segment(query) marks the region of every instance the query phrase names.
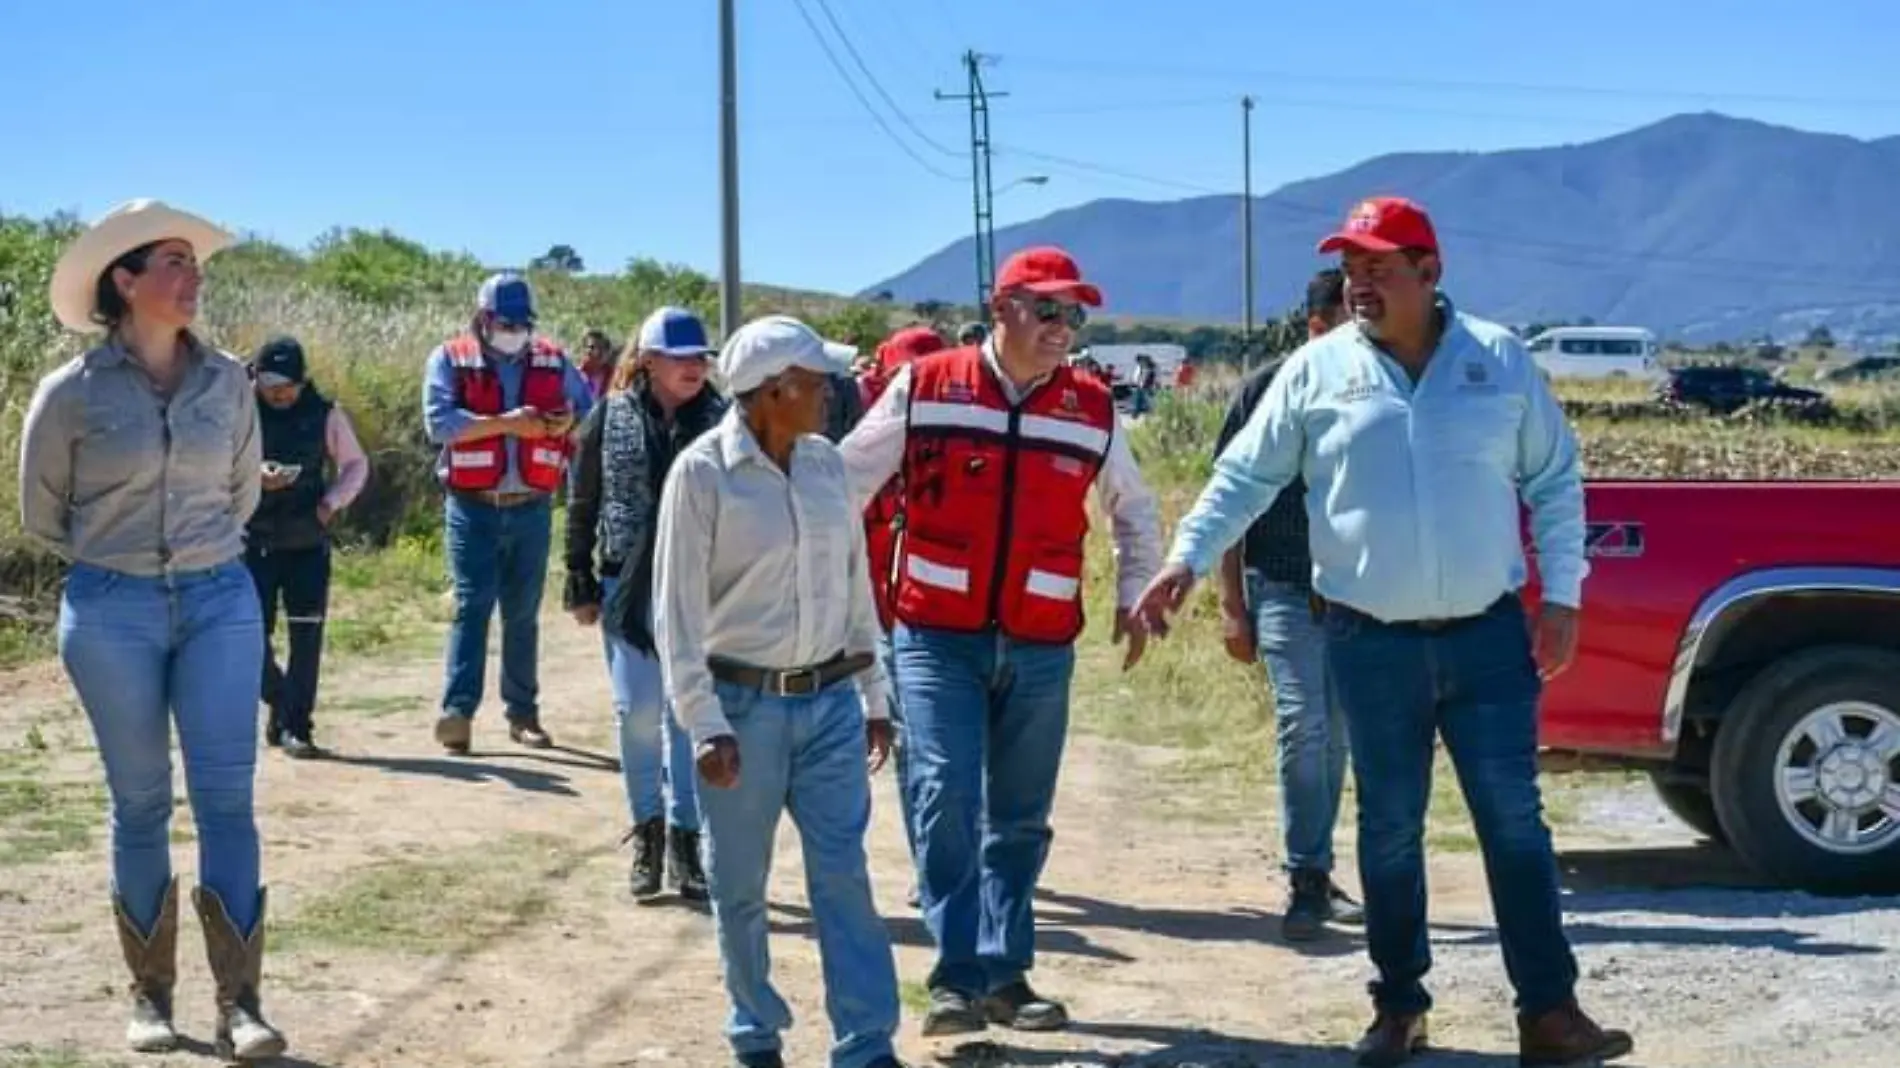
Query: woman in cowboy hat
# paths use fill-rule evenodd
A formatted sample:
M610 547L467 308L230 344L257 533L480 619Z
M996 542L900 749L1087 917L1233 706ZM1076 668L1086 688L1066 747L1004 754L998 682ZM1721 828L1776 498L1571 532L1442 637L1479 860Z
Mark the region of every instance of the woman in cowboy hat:
M137 1051L162 1051L178 1044L171 1022L177 918L176 882L170 869L171 723L175 719L199 844L199 879L193 895L214 977L219 1055L242 1060L280 1055L285 1039L263 1018L258 1000L265 909L253 799L257 725L254 706L264 647L259 602L244 560L243 528L260 500L262 459L255 401L245 367L192 333L202 279L200 261L231 243L231 236L209 222L149 199L116 206L65 250L53 274L50 303L62 324L76 332L105 334L93 348L41 379L26 418L20 467L22 520L27 532L70 561L57 624L60 655L95 734L111 799L113 905L134 999L126 1040Z

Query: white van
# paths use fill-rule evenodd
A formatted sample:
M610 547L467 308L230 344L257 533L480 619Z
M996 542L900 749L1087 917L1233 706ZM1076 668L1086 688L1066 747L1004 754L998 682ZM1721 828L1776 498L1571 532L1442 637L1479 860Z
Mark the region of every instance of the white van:
M1624 378L1654 380L1666 374L1657 361L1658 345L1654 334L1647 329L1636 327L1554 327L1530 339L1527 345L1532 357L1547 376L1554 378Z

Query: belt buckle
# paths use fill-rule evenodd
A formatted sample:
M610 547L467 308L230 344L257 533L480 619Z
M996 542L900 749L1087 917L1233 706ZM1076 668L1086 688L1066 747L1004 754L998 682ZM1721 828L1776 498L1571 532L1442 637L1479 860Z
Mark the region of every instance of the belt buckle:
M768 688L768 692L777 697L806 696L818 691L819 674L816 669L808 668L793 671L779 672L771 676L772 684ZM794 684L796 680L803 680L809 683L809 688L802 688Z

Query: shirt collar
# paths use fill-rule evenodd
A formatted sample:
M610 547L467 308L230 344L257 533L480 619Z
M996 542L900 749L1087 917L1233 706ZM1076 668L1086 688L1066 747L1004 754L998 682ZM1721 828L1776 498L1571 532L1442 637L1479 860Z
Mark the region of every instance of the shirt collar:
M114 367L132 362L131 354L125 348L116 334L110 334L106 340L88 353L86 359L92 366L104 368ZM202 340L192 331L186 330L184 334L186 343L186 358L194 369L200 362L207 349Z
M741 408L735 404L723 418L717 430L722 461L728 470L735 469L744 463L751 462L771 464L745 420Z
M1054 371L1049 372L1019 387L1005 371L995 350L993 338L986 338L981 344L981 350L986 364L992 372L1005 392L1013 401L1021 399L1053 377Z

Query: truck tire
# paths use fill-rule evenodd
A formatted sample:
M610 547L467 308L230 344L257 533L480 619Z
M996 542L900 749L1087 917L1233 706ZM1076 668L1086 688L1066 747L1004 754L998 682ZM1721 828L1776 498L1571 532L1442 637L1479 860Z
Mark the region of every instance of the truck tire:
M1900 889L1900 654L1863 646L1825 646L1799 651L1776 661L1751 680L1730 704L1717 732L1710 777L1716 813L1736 852L1756 871L1784 885L1831 893L1883 893Z
M1651 773L1652 784L1659 798L1667 809L1682 822L1717 845L1728 845L1728 836L1720 822L1710 789L1703 785L1672 780L1659 773Z

